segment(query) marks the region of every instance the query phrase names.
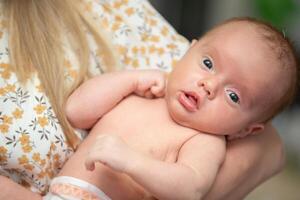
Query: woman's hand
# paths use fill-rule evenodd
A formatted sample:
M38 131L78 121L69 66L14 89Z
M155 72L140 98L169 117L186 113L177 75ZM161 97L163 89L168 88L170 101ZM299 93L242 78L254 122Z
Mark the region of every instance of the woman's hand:
M213 186L205 199L208 200L238 200L242 199L256 187L263 182L272 176L278 173L283 169L285 162L285 157L283 144L275 128L271 124L267 124L263 133L251 136L248 136L242 139L233 140L228 142L227 149L226 158L218 174Z

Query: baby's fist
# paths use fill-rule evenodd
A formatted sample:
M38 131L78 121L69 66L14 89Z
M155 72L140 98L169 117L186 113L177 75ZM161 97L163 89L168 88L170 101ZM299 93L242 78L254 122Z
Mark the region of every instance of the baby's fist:
M165 73L161 71L157 70L140 70L135 72L139 73L138 74L137 84L135 92L137 95L148 98L160 97L164 96L165 93L166 77Z
M98 162L103 164L115 170L119 171L123 171L125 166L126 166L127 162L128 153L130 152L129 148L125 142L125 141L120 138L119 136L113 135L112 134L108 135L103 134L97 137L88 154L85 163L86 169L93 171L95 167L95 163Z

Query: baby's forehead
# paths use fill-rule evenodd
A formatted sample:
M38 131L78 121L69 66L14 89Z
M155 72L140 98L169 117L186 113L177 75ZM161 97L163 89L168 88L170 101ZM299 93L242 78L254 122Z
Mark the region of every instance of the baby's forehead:
M209 31L201 38L199 39L214 38L225 38L236 37L239 35L250 34L248 35L256 36L255 38L258 40L262 38L258 36L262 35L261 34L258 26L252 23L244 21L239 21L237 22L233 21L235 22L230 22L219 25L215 27Z
M294 60L291 58L287 59L282 56L289 56L288 49L291 47L288 47L287 42L282 33L270 25L263 23L244 20L240 21L232 21L226 22L215 27L204 35L203 39L210 38L218 39L219 38L225 38L225 39L237 37L240 35L246 35L250 36L253 41L257 40L257 42L269 48L265 51L267 51L278 59L283 59L283 61L290 60Z
M273 62L280 63L281 67L287 66L289 61L294 59L286 59L290 56L283 44L278 38L277 33L267 29L261 25L257 25L249 22L242 21L240 22L231 22L220 25L210 31L201 38L199 42L202 43L204 48L209 49L210 45L215 46L219 49L226 43L229 47L241 49L241 52L247 52L247 50L252 51L252 53L247 56L254 56L258 54L261 54L263 58Z

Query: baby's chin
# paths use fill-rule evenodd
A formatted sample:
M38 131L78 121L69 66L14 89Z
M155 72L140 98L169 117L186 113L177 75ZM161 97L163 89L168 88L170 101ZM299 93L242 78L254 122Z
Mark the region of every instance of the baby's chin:
M195 125L195 122L193 122L186 119L189 119L189 117L187 117L183 114L179 112L173 111L173 112L169 110L169 114L173 121L177 124L184 127L196 130L197 131L204 133L210 133L208 132L207 132L201 127Z
M197 128L192 126L190 121L186 119L188 119L190 118L186 116L182 113L177 110L168 108L169 114L173 121L177 123L179 125L186 127L196 129L194 128Z

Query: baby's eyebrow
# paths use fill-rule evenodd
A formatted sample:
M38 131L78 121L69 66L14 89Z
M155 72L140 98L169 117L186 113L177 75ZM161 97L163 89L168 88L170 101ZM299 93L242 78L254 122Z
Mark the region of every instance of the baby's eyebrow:
M217 49L209 44L210 43L204 43L202 48L203 48L204 51L209 53L218 54Z

